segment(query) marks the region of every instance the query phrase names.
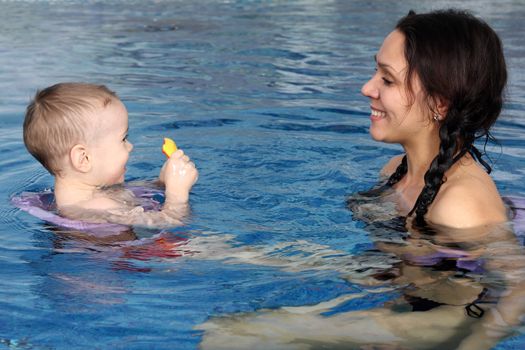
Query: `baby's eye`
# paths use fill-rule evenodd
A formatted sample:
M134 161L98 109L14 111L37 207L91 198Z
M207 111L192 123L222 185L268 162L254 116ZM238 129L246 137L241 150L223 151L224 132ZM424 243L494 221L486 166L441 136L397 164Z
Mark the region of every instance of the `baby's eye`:
M123 137L122 142L124 142L128 141L128 139L129 135L127 133L124 138Z

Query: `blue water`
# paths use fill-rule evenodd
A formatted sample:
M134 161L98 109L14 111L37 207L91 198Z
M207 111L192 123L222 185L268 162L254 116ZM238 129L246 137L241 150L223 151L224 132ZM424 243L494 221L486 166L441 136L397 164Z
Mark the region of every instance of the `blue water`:
M363 289L343 279L336 269L298 269L231 259L231 251L266 250L266 254L300 260L305 251L340 251L342 256L326 258L328 264L372 247L369 236L344 205L346 195L369 187L376 182L378 170L400 148L373 142L368 135L368 102L358 91L374 70L373 55L398 18L412 8L418 12L457 4L445 1L214 1L107 2L87 1L47 2L0 2L0 170L1 191L0 214L0 349L68 349L72 348L143 349L196 349L202 333L193 328L213 316L285 306L311 305ZM97 245L56 235L47 225L10 205L10 197L25 190L39 191L52 187L52 177L24 150L21 127L25 107L36 90L60 81L86 81L105 84L117 92L130 111L130 138L135 147L128 167L127 180L154 180L164 160L159 148L164 136L170 136L193 158L201 176L191 195L192 217L188 226L167 231L169 237L184 237L197 243L182 257L145 252L158 232L143 231L135 247ZM524 196L525 142L522 135L525 129L525 39L522 34L525 6L515 1L484 1L461 2L489 22L502 36L510 73L507 105L493 132L502 145L489 147L494 169L493 176L502 194ZM498 349L525 348L525 336L519 334L500 343ZM387 294L357 301L351 308L374 307L391 297Z

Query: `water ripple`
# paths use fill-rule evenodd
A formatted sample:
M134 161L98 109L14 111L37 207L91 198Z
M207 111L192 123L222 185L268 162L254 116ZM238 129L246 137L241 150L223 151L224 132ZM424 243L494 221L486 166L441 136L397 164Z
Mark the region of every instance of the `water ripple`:
M261 125L261 128L275 130L291 131L312 132L332 132L342 134L364 134L368 133L368 128L357 126L345 124L326 125L316 127L311 125L304 124L286 123L276 123L274 124L269 124Z
M183 128L198 128L205 127L211 128L224 126L228 125L232 125L243 121L236 119L230 119L223 118L219 119L197 120L181 120L171 123L166 123L154 125L149 128L156 129L167 129L167 130Z

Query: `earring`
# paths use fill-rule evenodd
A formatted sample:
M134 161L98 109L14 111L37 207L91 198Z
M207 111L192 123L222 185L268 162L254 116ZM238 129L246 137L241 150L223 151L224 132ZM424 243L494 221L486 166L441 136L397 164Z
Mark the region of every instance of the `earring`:
M440 120L441 119L439 114L435 114L433 117L433 119L435 122L439 122Z

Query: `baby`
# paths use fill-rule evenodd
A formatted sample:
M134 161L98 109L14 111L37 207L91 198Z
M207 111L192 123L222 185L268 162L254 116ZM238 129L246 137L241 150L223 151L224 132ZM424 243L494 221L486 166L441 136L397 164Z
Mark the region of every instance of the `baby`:
M150 226L162 226L179 225L186 212L190 189L198 178L198 173L192 161L180 150L175 151L160 170L159 181L165 185L165 201L160 211L145 211L131 192L118 185L123 183L126 170L126 164L133 146L128 140L128 114L126 108L117 96L105 86L82 83L60 83L39 91L27 108L24 124L24 142L28 150L55 178L54 192L57 208L61 215L69 218L93 222L106 222Z

